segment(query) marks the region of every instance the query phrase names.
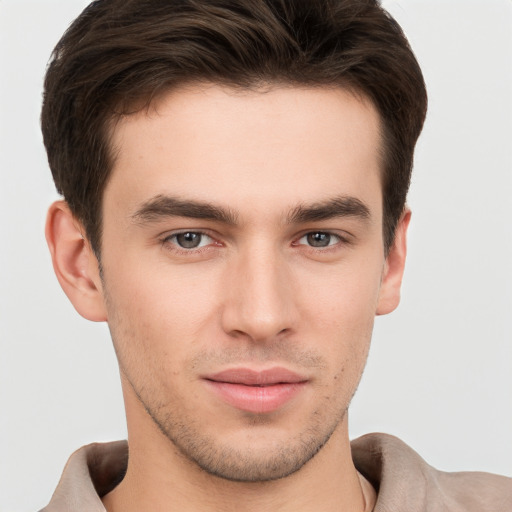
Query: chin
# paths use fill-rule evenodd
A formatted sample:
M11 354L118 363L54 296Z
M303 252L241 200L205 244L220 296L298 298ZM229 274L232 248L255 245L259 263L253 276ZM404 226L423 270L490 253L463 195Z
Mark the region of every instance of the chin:
M177 423L170 421L161 421L152 415L153 420L167 440L173 444L187 461L192 463L210 475L234 482L265 482L278 480L298 472L320 451L343 421L346 416L346 408L343 412L329 421L323 414L312 414L310 423L304 424L303 429L292 435L289 430L272 428L272 419L264 415L250 415L250 423L240 428L239 432L215 435L200 428L198 424L181 422Z

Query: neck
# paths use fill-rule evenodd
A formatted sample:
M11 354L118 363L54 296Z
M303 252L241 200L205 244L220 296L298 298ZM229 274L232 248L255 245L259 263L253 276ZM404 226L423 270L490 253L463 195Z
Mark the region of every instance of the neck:
M289 476L269 482L235 482L209 474L184 456L167 437L163 435L135 398L125 396L127 408L129 451L129 462L125 478L113 491L102 499L107 512L133 512L143 510L193 512L227 511L250 512L269 510L284 512L316 511L321 512L364 511L364 500L357 472L352 461L348 436L346 415L329 440L317 454L299 470Z

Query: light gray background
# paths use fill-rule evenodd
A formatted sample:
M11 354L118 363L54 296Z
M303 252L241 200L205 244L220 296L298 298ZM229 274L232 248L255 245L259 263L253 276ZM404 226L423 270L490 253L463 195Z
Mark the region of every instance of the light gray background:
M512 150L512 2L508 0L390 0L383 3L395 15L407 33L423 69L431 98L428 120L417 151L415 174L409 202L413 210L408 268L406 272L402 305L392 316L377 319L370 361L351 411L351 436L379 430L396 434L415 447L430 463L444 470L484 470L512 475ZM31 511L47 504L69 454L82 444L125 437L124 415L117 368L106 325L89 323L78 316L62 293L53 274L43 235L45 210L55 196L38 128L42 78L49 53L68 24L88 2L84 0L0 0L0 427L0 511Z

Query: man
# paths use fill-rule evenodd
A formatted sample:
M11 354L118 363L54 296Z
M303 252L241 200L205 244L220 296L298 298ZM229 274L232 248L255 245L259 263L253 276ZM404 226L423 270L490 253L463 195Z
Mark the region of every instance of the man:
M387 314L397 307L406 253L406 232L411 214L405 205L415 143L423 125L427 102L421 72L398 25L374 2L141 2L98 1L85 10L58 44L46 77L42 124L50 165L58 189L65 198L50 207L46 232L58 280L78 312L92 321L108 321L119 362L128 424L128 443L88 446L72 456L48 510L453 510L508 510L512 494L510 479L483 474L453 475L436 472L398 439L376 434L348 443L347 410L365 365L375 315Z

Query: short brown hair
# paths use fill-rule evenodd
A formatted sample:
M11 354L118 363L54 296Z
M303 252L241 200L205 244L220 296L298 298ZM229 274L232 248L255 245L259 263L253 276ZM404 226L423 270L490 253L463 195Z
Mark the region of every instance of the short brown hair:
M339 86L348 88L370 99L379 112L383 128L383 190L384 212L383 236L386 249L390 247L398 220L404 208L412 169L414 148L425 118L427 101L425 86L420 68L399 25L375 0L96 0L89 5L67 30L55 48L46 74L41 123L49 163L58 192L63 195L75 217L83 224L88 238L98 257L100 252L103 192L115 159L109 143L110 125L117 116L129 114L146 106L158 95L185 82L206 81L240 87L253 87L259 84L283 83L310 86Z

